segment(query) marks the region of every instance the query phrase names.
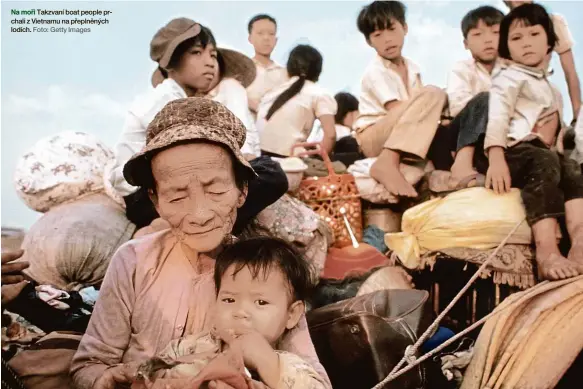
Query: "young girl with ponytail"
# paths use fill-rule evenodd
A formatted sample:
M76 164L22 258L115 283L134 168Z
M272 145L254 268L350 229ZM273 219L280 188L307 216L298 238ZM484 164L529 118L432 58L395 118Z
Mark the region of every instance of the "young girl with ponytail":
M290 155L291 147L295 144L306 140L312 129L316 118L320 121L324 132L323 147L328 153L332 151L336 140L335 123L334 117L337 111L337 104L333 96L316 84L322 70L322 56L316 49L308 45L298 45L291 51L287 64L287 70L290 77L289 81L265 95L259 104L257 124L261 139L261 149L263 154L284 157Z

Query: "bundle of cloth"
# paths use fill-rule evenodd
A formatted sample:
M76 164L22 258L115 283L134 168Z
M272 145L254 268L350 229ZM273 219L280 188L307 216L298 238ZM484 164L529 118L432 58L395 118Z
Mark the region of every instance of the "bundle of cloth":
M482 264L517 224L521 223L517 230L512 234L503 250L499 251L486 270L495 272L495 279L511 285L529 287L533 285L535 279L531 263L533 256L530 248L532 232L525 220L525 212L518 189L512 189L509 193L498 195L486 188L476 187L453 192L445 197L432 199L409 209L403 214L401 232L385 234L385 242L396 258L407 268L413 270L419 270L434 265L438 252L463 261Z
M496 308L497 315L487 321L481 331L474 348L474 354L468 368L465 373L461 389L480 388L513 388L517 389L538 388L543 389L555 387L563 375L583 349L583 275L575 278L552 282L545 281L525 291L512 295Z
M111 257L118 247L130 239L136 228L126 217L124 209L104 193L103 167L113 158L113 152L94 136L80 132L63 132L40 140L18 160L14 179L16 191L27 207L44 214L28 231L21 246L26 251L20 260L31 263L25 273L39 284L47 284L66 291L75 290L99 284L103 278Z

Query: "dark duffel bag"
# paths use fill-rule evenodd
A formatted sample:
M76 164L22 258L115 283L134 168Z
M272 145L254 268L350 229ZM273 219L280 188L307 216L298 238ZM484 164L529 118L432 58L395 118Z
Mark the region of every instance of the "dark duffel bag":
M309 330L319 358L328 373L333 389L369 389L385 378L404 355L406 347L415 343L432 322L433 316L428 292L420 290L382 290L372 293L356 297L310 311L307 315ZM422 389L426 383L424 367L420 365L386 385L384 389Z

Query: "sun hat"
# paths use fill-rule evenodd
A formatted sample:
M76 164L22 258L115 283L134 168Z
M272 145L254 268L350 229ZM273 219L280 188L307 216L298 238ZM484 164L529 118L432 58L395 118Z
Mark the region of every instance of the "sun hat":
M165 77L160 69L167 69L173 54L177 47L186 40L196 37L202 30L202 26L198 23L188 18L176 18L157 31L152 40L150 46L150 56L152 60L158 63L159 67L154 72L151 79L153 87L164 81ZM245 88L253 82L256 76L256 68L251 58L233 49L221 47L216 49L224 62L223 77L228 78L233 78L239 81Z
M224 63L223 78L233 78L240 82L244 88L246 88L253 83L256 77L256 66L252 59L236 50L222 46L217 49L218 53L222 58Z
M150 159L156 153L173 146L191 141L206 141L218 143L226 147L236 159L248 172L251 177L256 177L255 172L240 150L244 144L246 136L246 129L243 123L230 111L222 104L203 97L189 97L175 100L167 104L154 118L147 128L146 141L146 146L126 163L123 171L126 181L133 186L144 186L151 176L151 170Z

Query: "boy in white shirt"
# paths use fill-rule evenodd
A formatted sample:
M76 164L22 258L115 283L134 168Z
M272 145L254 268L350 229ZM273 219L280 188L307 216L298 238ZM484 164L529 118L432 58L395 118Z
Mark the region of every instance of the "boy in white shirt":
M286 68L270 59L277 42L277 21L272 17L265 14L260 14L253 17L248 24L249 42L253 45L255 53L253 60L257 69L257 75L254 81L247 89L248 100L250 109L255 116L257 112L259 104L264 95L274 88L284 83L289 79Z
M357 25L369 45L374 48L377 54L365 71L362 81L359 109L360 113L354 125L357 140L366 157L378 157L371 168L370 175L379 182L391 193L397 196L416 197L417 192L400 171L400 164L403 158L411 158L424 161L437 129L446 98L445 92L438 88L422 85L419 69L413 62L401 55L407 28L405 17L405 6L399 1L375 1L363 8L358 17Z
M490 6L482 6L468 12L462 20L461 25L465 48L470 51L473 58L457 62L449 73L446 91L448 96L449 110L454 119L447 130L451 140L451 148L456 153L451 172L441 171L436 171L431 175L429 184L432 191L439 192L461 189L469 186L474 182L478 185L478 180L484 177L478 175L473 166L474 148L479 136L484 135L488 119L488 92L491 88L493 76L501 70L501 61L498 57L498 49L500 24L504 16L500 10Z

